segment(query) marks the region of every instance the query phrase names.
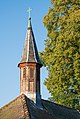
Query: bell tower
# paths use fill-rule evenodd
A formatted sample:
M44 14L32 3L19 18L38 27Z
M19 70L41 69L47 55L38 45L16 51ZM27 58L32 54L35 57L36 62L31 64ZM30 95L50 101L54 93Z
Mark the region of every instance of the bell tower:
M31 23L31 18L29 13L28 24L28 26L25 40L24 47L24 48L21 59L18 65L18 66L20 69L20 94L22 93L26 95L29 98L35 102L38 103L38 102L41 98L40 89L40 69L42 66L42 65L41 61L39 57L37 48L34 36Z

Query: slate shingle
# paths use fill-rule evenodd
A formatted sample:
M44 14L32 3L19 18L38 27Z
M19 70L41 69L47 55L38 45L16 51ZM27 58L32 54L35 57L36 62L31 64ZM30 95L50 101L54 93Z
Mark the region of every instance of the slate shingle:
M24 46L24 50L23 51L21 60L19 64L21 63L28 62L33 62L38 63L42 65L41 59L39 57L37 48L34 36L31 23L31 18L29 19L28 20L28 24L29 24L31 24L27 26L29 26L27 30L25 41ZM30 23L29 23L29 22L30 22Z

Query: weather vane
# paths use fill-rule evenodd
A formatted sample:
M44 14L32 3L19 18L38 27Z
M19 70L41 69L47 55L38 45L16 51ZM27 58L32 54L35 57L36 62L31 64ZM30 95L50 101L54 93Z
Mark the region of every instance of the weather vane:
M29 15L29 19L30 18L31 10L33 10L29 8L27 11Z

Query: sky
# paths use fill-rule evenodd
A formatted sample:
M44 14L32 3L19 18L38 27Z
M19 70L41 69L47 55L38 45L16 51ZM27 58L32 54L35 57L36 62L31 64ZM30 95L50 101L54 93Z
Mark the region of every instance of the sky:
M34 34L36 41L37 47L39 52L43 50L44 48L44 40L45 40L47 36L47 32L42 21L44 16L46 15L48 11L48 7L51 6L50 1L51 0L45 0L47 1L41 0L1 0L0 3L0 107L4 106L6 104L14 99L18 96L20 95L20 71L18 67L18 64L21 58L22 53L24 45L25 37L27 29L27 25L28 17L27 9L30 7L32 9L31 14L32 25ZM41 70L41 92L42 98L47 99L50 95L47 90L45 86L43 84L44 80L47 76L48 75L46 70L47 69L43 68Z

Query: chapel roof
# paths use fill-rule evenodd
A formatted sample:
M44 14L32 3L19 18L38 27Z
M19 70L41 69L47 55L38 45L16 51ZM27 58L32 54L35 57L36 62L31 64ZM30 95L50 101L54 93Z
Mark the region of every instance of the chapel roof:
M4 107L0 108L0 119L80 119L80 115L77 111L70 108L65 107L54 103L46 100L42 100L42 104L43 108L41 108L37 107L35 103L33 102L23 94L22 94L6 105Z
M0 109L0 119L55 119L53 115L48 112L46 112L48 111L44 109L40 109L40 108L36 106L36 104L29 99L23 94L21 95L6 105Z

